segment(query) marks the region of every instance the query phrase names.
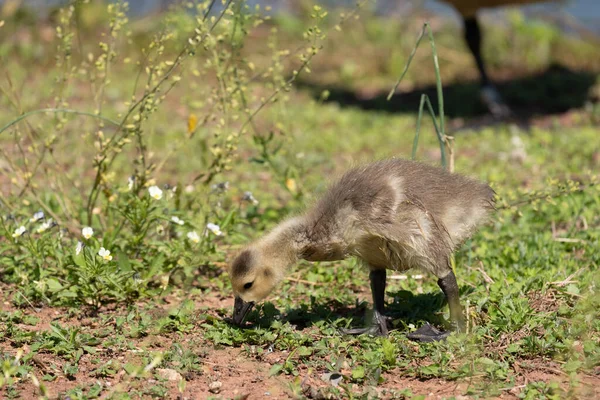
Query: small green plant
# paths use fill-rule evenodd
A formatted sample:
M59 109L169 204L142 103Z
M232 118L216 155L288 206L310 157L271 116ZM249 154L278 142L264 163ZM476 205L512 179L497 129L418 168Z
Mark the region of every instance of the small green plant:
M97 350L93 347L100 343L98 339L88 334L82 333L77 328L63 327L57 324L52 324L50 331L46 332L38 338L37 342L33 346L34 350L42 350L51 352L74 362L75 364L64 364L65 371L76 371L76 364L84 353L85 352L93 354Z
M252 136L258 144L262 133L254 126L258 114L275 102L284 103L290 100L283 95L319 52L323 34L319 27L328 13L315 5L311 19L315 22L305 33L304 40L310 45L294 52L279 49L275 43L276 31L271 36L269 47L274 54L271 62L260 69L241 52L251 30L268 21L270 16L251 11L245 1L227 1L218 10L213 0L176 8L166 15L163 25L137 55L133 56L132 32L127 15L128 3L107 4L107 26L95 51L87 43L73 44L77 34L77 20L88 6L88 2L75 2L60 10L56 27L57 77L53 91L54 108L25 111L18 102L18 93L13 93L12 107L21 115L0 128L0 135L11 132L20 155L8 155L11 171L20 178L14 181L19 196L29 197L25 204L39 206L41 211L31 212L31 207L0 218L0 233L10 240L2 243L4 280L23 285L24 297L31 301L58 304L86 304L96 309L110 302L130 302L168 289L170 284L188 284L196 267L221 259L217 244L235 224L243 204L231 204L227 182L213 182L229 169L238 152L238 142L252 129ZM82 186L73 184L72 178L60 173L61 165L54 152L63 145L57 134L51 133L41 141L25 121L43 114L49 114L55 119L53 132L73 130L72 116L90 118L83 129L91 132L84 135L93 146L82 149L92 162L93 178ZM182 82L195 87L214 78L214 85L203 85L196 97L185 96L181 102L190 109L186 131L158 161L151 150L150 127L171 92ZM200 144L201 173L184 183L158 185L155 177L180 150L193 144ZM130 71L132 66L138 72L117 112L107 107L109 94L118 91L113 82L122 71ZM291 193L297 196L295 169L278 170L274 160L277 150L263 146L261 154ZM75 84L89 85L93 107L90 111L70 108L69 96ZM46 176L58 190L41 199L35 189L40 176ZM268 95L260 97L251 93L257 77L267 80ZM284 77L284 59L297 55L298 63L291 78ZM249 192L244 198L247 204L255 205L258 201ZM21 146L25 138L32 139L32 146L26 149Z
M15 356L2 353L2 356L0 358L0 364L2 369L2 373L0 376L0 389L4 388L3 387L12 385L16 378L21 378L25 377L28 373L28 368L21 364L21 359L23 355L22 351L18 351Z

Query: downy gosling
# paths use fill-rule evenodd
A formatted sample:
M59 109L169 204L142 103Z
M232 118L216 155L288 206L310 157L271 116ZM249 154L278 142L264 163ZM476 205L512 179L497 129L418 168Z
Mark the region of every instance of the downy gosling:
M376 162L350 170L336 183L332 185L317 204L303 215L287 219L266 235L243 250L234 260L229 271L235 298L233 322L239 326L255 303L266 298L284 278L292 266L301 259L312 261L334 261L353 256L361 260L370 271L370 281L374 305L372 327L344 330L349 334L387 335L387 324L384 316L386 269L401 271L416 268L434 274L447 300L454 329L464 332L465 324L457 282L450 263L451 254L459 244L472 234L494 207L494 192L487 184L426 164L400 159L390 159ZM444 339L450 332L439 331L428 324L407 336L415 340L428 341Z

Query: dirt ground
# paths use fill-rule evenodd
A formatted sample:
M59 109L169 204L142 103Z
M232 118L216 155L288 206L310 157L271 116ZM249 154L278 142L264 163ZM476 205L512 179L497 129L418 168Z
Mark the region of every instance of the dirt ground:
M76 387L100 384L105 388L99 398L106 398L114 392L158 383L157 375L166 379L161 383L168 388L167 398L191 399L220 398L255 399L285 399L294 398L294 393L311 398L320 398L322 389L331 384L322 379L323 371L310 370L301 364L297 376L290 375L268 376L272 365L283 362L288 355L286 351L268 351L259 356L252 355L246 348L215 346L203 338L201 328L194 328L191 333L153 334L129 341L129 349L115 349L100 345L96 354L84 354L80 359L78 373L73 377L67 377L63 372L64 358L39 349L30 361L35 375L39 378L45 375L55 375L54 381L43 381L50 399L59 398L67 391ZM556 362L544 359L533 359L516 363L512 366L515 380L499 390L498 399L518 399L522 389L530 382L556 382L575 399L600 399L600 366L591 374L581 374L575 377L569 377ZM107 377L97 377L93 372L99 365L112 359L122 363L139 361L143 363L138 354L145 350L159 352L168 350L176 342L193 350L202 366L201 370L181 376L177 371L167 368L157 368L154 376L138 378L134 383L122 367L115 375ZM392 398L390 391L409 390L414 395L422 395L429 399L442 399L452 397L459 399L467 399L471 388L482 384L476 375L469 380L449 381L441 379L419 379L404 376L401 368L383 374L383 383L370 389L370 394L379 398ZM49 331L51 322L58 322L61 326L78 327L84 332L95 332L103 328L100 316L105 313L122 314L126 310L102 309L97 316L70 316L66 309L45 307L39 308L22 309L25 315L32 315L40 320L35 326L18 324L19 329L26 331ZM193 299L198 308L219 317L213 310L233 307L233 298L213 294ZM39 391L29 378L22 378L14 386L21 399L34 399L39 397ZM25 356L32 351L28 345L17 345L9 339L0 341L0 352L15 355L20 348ZM153 310L157 317L165 313L177 299L167 297L161 308ZM9 312L17 310L3 296L2 309ZM185 389L182 397L177 382L185 378ZM7 388L0 389L0 397L8 396ZM353 392L364 392L366 388L357 386ZM111 318L103 322L105 328L110 325ZM342 375L351 374L342 368Z

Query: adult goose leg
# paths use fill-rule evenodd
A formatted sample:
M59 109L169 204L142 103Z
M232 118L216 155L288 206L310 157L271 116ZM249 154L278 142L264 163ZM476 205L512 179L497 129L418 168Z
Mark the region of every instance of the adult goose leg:
M504 103L502 98L488 76L483 58L481 52L481 46L482 36L480 27L476 15L469 17L464 17L464 30L465 40L474 58L481 77L481 89L480 94L482 100L494 116L501 118L510 116L511 112L510 108Z
M373 317L371 325L365 328L346 329L342 329L340 333L351 335L369 334L375 336L388 336L387 323L384 313L384 302L386 282L386 269L373 269L369 274L374 306Z
M473 56L480 74L481 84L483 87L491 85L481 53L481 30L477 18L474 16L470 17L465 17L463 21L464 25L464 30L465 40Z

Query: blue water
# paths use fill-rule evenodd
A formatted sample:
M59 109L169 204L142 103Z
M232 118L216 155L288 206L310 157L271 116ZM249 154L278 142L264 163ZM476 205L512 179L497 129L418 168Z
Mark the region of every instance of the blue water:
M549 18L568 30L575 26L596 34L600 36L600 0L562 0L519 7L528 15ZM421 5L426 8L444 15L453 16L458 20L458 16L454 9L440 1L432 0L377 0L377 9L382 14L395 14L400 15L409 11L414 7ZM172 0L129 0L132 16L140 16L159 9L172 2ZM41 9L67 2L62 0L26 0L22 2L33 8ZM250 3L268 4L279 10L285 10L295 0L250 0ZM319 3L325 6L340 4L350 6L355 4L357 0L320 0ZM496 15L499 11L483 9L481 14ZM0 0L1 6L6 0Z

